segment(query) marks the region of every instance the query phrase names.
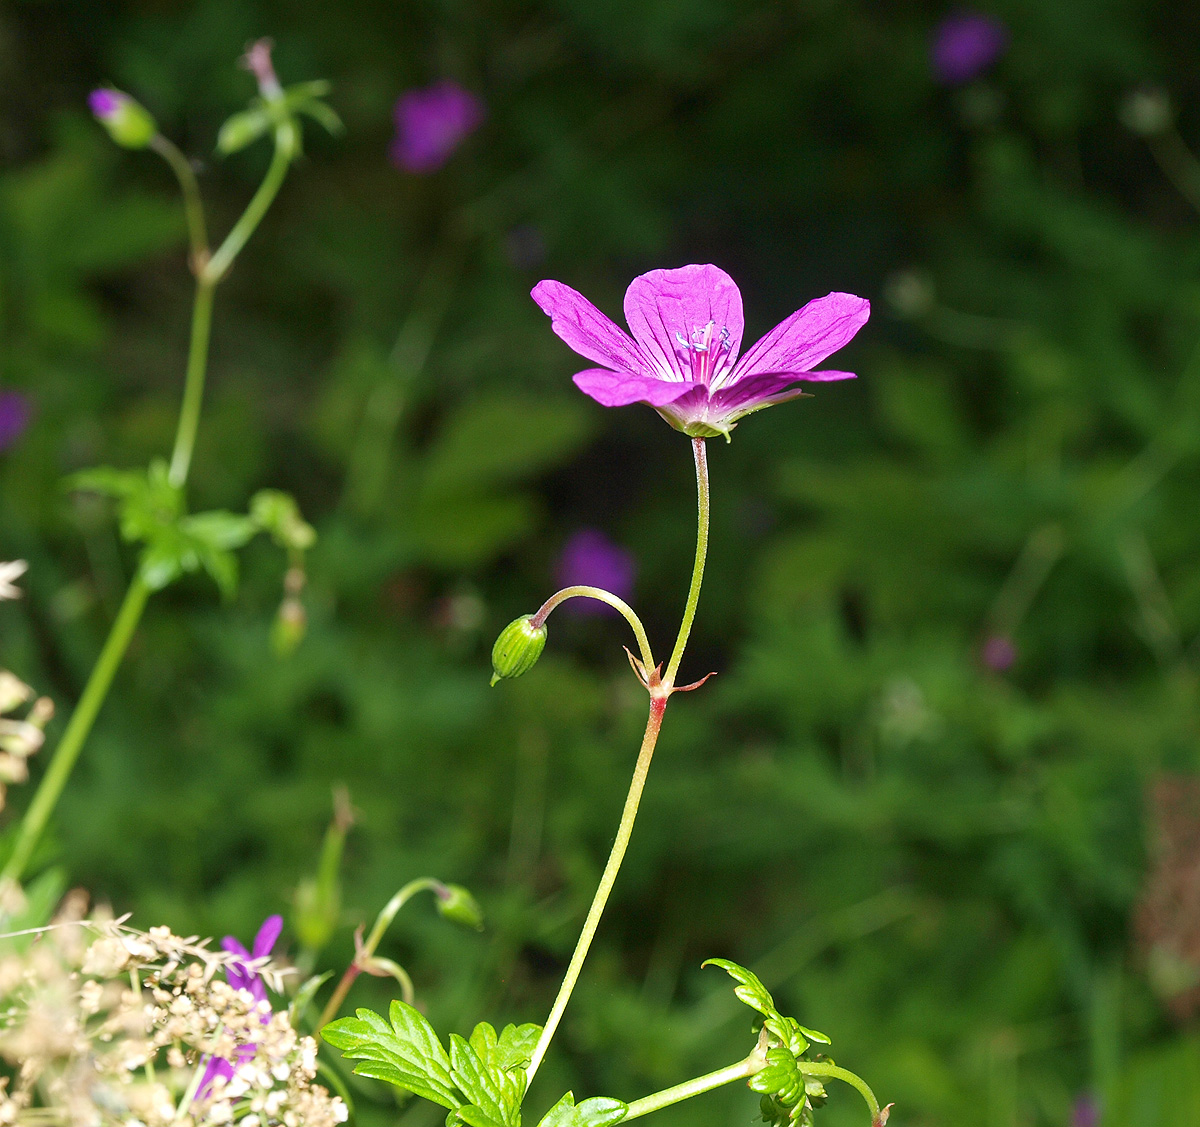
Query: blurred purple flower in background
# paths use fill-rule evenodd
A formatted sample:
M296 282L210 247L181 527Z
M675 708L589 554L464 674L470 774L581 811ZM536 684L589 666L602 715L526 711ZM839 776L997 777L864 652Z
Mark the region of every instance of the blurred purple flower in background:
M533 289L531 297L552 320L552 330L578 354L603 366L576 372L574 383L606 408L642 402L655 408L669 424L692 437L727 437L742 416L804 394L794 382L853 379L853 372L813 369L816 364L846 345L869 318L869 302L855 295L835 292L812 301L780 323L739 357L744 325L742 297L732 277L712 264L694 264L675 269L654 270L635 278L626 291L624 310L631 338L581 294L560 282L545 279Z
M995 673L1003 673L1012 667L1017 657L1017 651L1014 643L1010 637L1000 634L994 634L986 638L980 650L980 659L985 667Z
M17 441L28 426L32 412L30 403L26 396L16 391L1 391L0 396L0 451L7 449Z
M392 162L405 171L419 174L433 172L444 164L463 140L481 124L485 116L485 108L480 99L454 82L446 80L427 87L408 91L397 101L394 112L397 132L390 151Z
M270 955L282 929L282 916L272 915L265 920L254 939L252 951L248 951L234 936L224 936L221 946L227 952L239 957L226 965L226 977L230 985L236 989L248 991L259 1004L267 1002L266 988L256 971L241 961L251 962ZM238 1049L235 1063L219 1057L210 1057L206 1063L205 1070L197 1090L197 1099L206 1099L211 1093L213 1083L219 1076L227 1082L233 1078L236 1066L254 1057L256 1049L251 1045L244 1045ZM268 1013L263 1013L261 1019L264 1024L269 1020Z
M1008 44L1009 34L1006 26L993 16L965 9L951 13L938 24L933 33L930 49L931 64L936 78L945 85L959 85L970 81L989 69L1003 53Z
M632 593L636 569L634 557L630 552L609 540L604 534L594 529L581 529L570 538L564 547L557 563L556 576L558 589L582 585L602 588L626 601ZM589 599L572 599L563 604L560 613L569 613L582 616L618 613L612 607L600 601Z
M1083 1093L1076 1100L1072 1110L1070 1127L1098 1127L1100 1120L1100 1106L1095 1097L1089 1093Z

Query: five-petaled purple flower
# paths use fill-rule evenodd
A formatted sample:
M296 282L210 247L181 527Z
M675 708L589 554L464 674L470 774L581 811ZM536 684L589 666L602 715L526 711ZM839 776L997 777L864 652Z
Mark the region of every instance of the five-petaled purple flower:
M738 358L743 330L742 298L737 286L725 272L712 265L689 265L676 269L656 270L635 278L626 292L624 308L632 339L577 291L557 281L541 281L531 293L536 303L551 317L553 330L579 354L604 366L580 371L573 377L578 388L606 407L643 403L653 407L673 426L692 437L726 436L742 416L805 393L791 386L798 381L823 381L854 378L851 372L812 369L822 360L848 343L869 317L869 303L861 297L835 292L811 302L784 320Z
M557 564L556 575L558 587L585 586L598 587L626 600L631 596L637 566L631 553L611 541L602 533L594 529L581 529L570 538L564 547ZM581 616L610 613L615 614L615 609L600 601L588 598L570 600L561 606L562 612Z
M446 162L460 143L482 123L485 115L483 103L474 95L451 80L445 80L427 87L409 91L400 97L395 106L396 136L390 149L392 162L409 173L427 173L437 170Z
M243 944L233 936L225 936L221 945L225 951L238 957L226 964L226 979L233 988L248 991L259 1004L268 1002L265 986L261 978L247 963L267 957L272 951L282 929L282 916L272 915L265 920L254 939L252 951L247 951ZM237 1066L254 1057L256 1051L252 1045L244 1045L237 1049L236 1060L232 1062L218 1057L209 1057L197 1091L197 1099L206 1099L211 1094L215 1078L220 1077L227 1082L233 1078ZM270 1019L265 1011L260 1018L264 1024Z
M28 425L32 413L29 401L22 393L14 391L2 391L0 395L0 451L7 449L19 439Z
M977 77L993 65L1007 47L1009 37L1007 27L996 18L976 11L960 10L945 17L935 28L930 45L930 59L936 77L945 85L961 85Z

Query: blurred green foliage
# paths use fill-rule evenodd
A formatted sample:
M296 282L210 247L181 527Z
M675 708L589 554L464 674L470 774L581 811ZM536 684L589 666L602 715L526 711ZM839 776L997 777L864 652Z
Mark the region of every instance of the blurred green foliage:
M130 90L198 161L218 237L254 188L265 153L212 156L218 127L253 91L233 63L252 36L273 34L283 82L329 78L345 135L312 135L307 153L218 298L210 386L189 491L189 510L233 509L264 486L290 491L320 536L308 559L308 637L288 660L273 656L270 624L281 596L279 554L255 542L232 605L196 577L156 597L64 798L41 860L150 925L246 937L314 874L337 783L360 812L344 846L344 922L320 963L344 967L353 930L407 880L427 873L468 885L484 905L488 933L461 932L417 907L400 916L380 950L406 965L438 1030L543 1019L607 851L643 720L618 621L557 619L538 669L491 691L488 651L499 628L549 595L556 550L580 526L599 526L638 554L637 606L662 649L682 607L695 524L688 443L642 407L604 413L570 386L575 361L525 294L542 276L563 279L615 315L627 280L645 268L715 260L741 283L752 337L813 296L843 288L874 299L874 319L839 362L861 378L747 420L729 445L710 443L715 501L710 570L683 676L721 675L671 708L628 861L566 1022L534 1092L633 1097L742 1057L752 1042L744 1009L698 964L717 954L752 967L788 1012L823 1030L905 1124L1066 1124L1081 1093L1097 1092L1110 1125L1196 1123L1197 1016L1172 1016L1151 988L1132 920L1153 872L1145 789L1161 773L1196 776L1200 610L1200 219L1117 112L1135 85L1160 82L1177 102L1181 135L1200 146L1195 6L1146 0L995 0L1011 46L989 75L960 89L939 88L928 70L927 37L945 9L930 3L572 0L488 4L199 0L189 6L23 0L0 14L0 385L34 397L34 424L0 459L0 558L28 558L27 599L0 605L2 662L65 707L77 697L135 563L105 502L63 489L64 476L95 464L138 469L169 450L182 377L190 292L182 218L168 173L148 155L119 152L83 110L87 89L103 81ZM404 89L449 75L486 99L489 120L438 174L405 177L386 161L392 102ZM749 1122L755 1099L730 1088L660 1119ZM817 1121L836 1127L862 1120L857 1095L835 1089ZM990 634L1012 639L1016 662L1000 672L980 660ZM350 1002L386 1010L389 982L360 979ZM1200 950L1196 918L1168 941ZM413 1105L404 1122L430 1127L430 1109Z

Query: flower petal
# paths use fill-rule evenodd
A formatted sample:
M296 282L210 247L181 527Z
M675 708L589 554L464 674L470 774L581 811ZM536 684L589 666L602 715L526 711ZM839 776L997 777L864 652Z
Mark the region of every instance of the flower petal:
M622 406L638 402L657 407L668 405L698 386L692 381L666 380L653 376L611 371L604 369L587 369L576 374L573 379L578 388L606 407Z
M810 302L778 325L747 350L736 365L731 378L736 381L756 373L793 373L797 377L829 355L846 345L867 321L870 309L869 301L851 294L835 292Z
M271 915L264 921L255 938L253 946L253 954L255 959L261 958L270 954L281 932L283 923L281 915Z
M616 370L637 374L649 374L649 365L633 340L581 294L565 284L551 280L543 280L531 292L534 301L552 320L552 330L575 351L586 358Z
M624 310L633 336L658 370L686 380L693 379L690 364L684 365L679 356L682 347L677 334L687 341L711 322L714 326L712 347L716 347L724 331L727 349L719 359L714 358L713 371L718 373L731 367L740 347L744 326L742 301L739 289L730 276L715 266L694 264L675 269L654 270L635 278L626 292Z

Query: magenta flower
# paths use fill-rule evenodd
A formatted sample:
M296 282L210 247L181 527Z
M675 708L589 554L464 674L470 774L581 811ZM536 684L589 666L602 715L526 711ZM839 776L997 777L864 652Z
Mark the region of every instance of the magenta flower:
M261 1004L267 1001L266 989L260 976L246 963L264 958L270 954L282 929L282 916L272 915L265 920L254 939L252 951L248 951L235 937L225 936L221 945L225 951L239 957L226 964L226 979L235 989L246 990ZM233 1078L236 1067L256 1055L252 1044L239 1047L234 1062L218 1057L209 1057L197 1091L197 1099L205 1099L212 1094L212 1086L218 1076L227 1082ZM263 1013L261 1019L264 1024L269 1020L268 1014Z
M993 65L1007 47L1009 35L1005 25L990 15L968 10L961 10L950 14L939 23L934 31L930 47L930 59L935 76L945 85L961 85L979 76Z
M589 586L601 588L625 600L631 596L636 570L635 560L630 552L609 540L604 534L594 529L581 529L572 536L565 545L557 563L556 573L558 589L574 586ZM597 599L570 599L561 608L561 612L582 616L601 614L616 614L615 609Z
M1015 663L1018 655L1015 644L1009 636L1002 634L993 634L986 638L980 650L980 658L984 666L993 672L1003 673L1009 670Z
M29 401L25 395L15 391L2 391L0 395L0 451L7 449L15 443L24 432L29 423L32 412Z
M483 103L474 95L451 80L446 80L427 87L408 91L397 102L394 110L397 133L390 150L392 162L406 171L419 174L433 172L444 164L463 140L481 124L485 115Z
M731 277L714 265L689 265L676 269L656 270L635 278L626 292L624 308L632 339L578 292L557 281L541 281L531 293L537 305L552 318L552 329L579 354L604 366L580 371L573 377L577 387L608 408L641 402L653 407L673 426L692 437L728 436L738 420L749 413L805 394L793 383L853 378L853 372L811 369L850 341L869 317L869 302L854 295L836 292L810 302L775 327L739 358L744 319L740 292Z

